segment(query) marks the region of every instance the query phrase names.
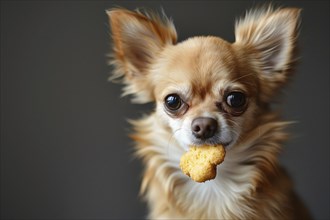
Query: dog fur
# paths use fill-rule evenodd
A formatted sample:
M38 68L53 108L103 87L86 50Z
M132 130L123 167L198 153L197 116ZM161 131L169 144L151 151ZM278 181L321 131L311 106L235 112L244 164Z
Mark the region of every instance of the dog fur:
M114 67L113 78L121 78L125 86L123 95L133 95L133 101L137 103L156 102L155 111L139 120L131 121L135 131L131 136L136 143L136 153L143 161L145 168L141 188L141 192L148 204L149 210L148 218L153 219L282 219L308 219L309 215L294 192L291 181L279 164L278 159L282 144L287 140L288 134L284 131L289 122L282 121L277 113L270 106L281 89L291 77L296 59L296 45L301 9L264 7L247 12L245 16L236 22L234 43L230 43L220 38L212 36L193 37L177 44L176 30L171 20L164 15L116 8L108 11L114 45L111 63ZM190 145L198 144L223 144L226 148L226 159L217 169L217 178L203 183L196 183L183 174L179 167L180 158ZM199 140L192 135L191 124L196 117L207 117L216 120L218 124L217 132L213 138ZM246 104L242 110L232 109L226 102L227 93L238 91L246 96ZM180 110L170 111L164 107L164 101L169 94L177 94L180 98Z

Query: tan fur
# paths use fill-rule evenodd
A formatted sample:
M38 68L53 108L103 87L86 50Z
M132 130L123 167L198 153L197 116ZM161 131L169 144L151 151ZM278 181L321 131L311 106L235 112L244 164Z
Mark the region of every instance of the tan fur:
M295 59L294 55L300 9L276 9L268 8L250 12L236 24L236 43L230 43L216 37L193 37L176 45L176 33L173 23L166 18L120 9L113 9L108 12L110 19L114 44L114 52L112 62L115 67L115 77L122 77L125 88L124 94L134 94L134 101L142 103L152 101L156 103L155 112L139 120L132 121L135 131L132 137L136 144L136 155L142 159L145 165L145 169L141 187L141 193L149 205L149 218L168 219L172 218L201 219L307 219L308 215L294 193L291 181L279 165L278 158L283 142L289 137L284 130L289 123L281 121L278 115L271 110L270 103L287 81L292 72ZM198 141L192 136L191 123L196 117L210 117L218 121L218 132L210 141L226 145L226 154L224 162L217 167L217 177L213 180L202 183L196 183L183 174L179 167L180 158L192 143ZM242 92L246 96L247 104L239 114L226 103L227 94L234 91ZM164 99L170 94L178 94L182 101L182 107L175 113L168 111L164 105Z

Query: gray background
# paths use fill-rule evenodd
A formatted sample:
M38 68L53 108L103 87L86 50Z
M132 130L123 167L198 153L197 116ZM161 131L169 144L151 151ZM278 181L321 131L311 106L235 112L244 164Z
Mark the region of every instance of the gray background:
M174 19L181 40L194 35L218 35L229 41L234 42L234 18L243 14L245 10L260 3L259 1L155 1L151 2L107 1L1 1L1 219L77 219L144 218L146 211L145 204L139 200L138 193L142 167L139 161L132 158L132 143L127 136L130 130L125 118L139 118L143 113L152 111L153 105L131 105L128 97L120 98L121 86L107 82L111 68L106 65L106 55L110 48L108 20L104 10L117 5L133 9L137 7L145 7L159 10L162 6L167 14ZM299 7L303 8L300 42L301 54L300 64L294 80L284 93L282 107L285 119L299 121L290 128L294 138L284 146L281 161L293 177L298 192L311 210L315 219L329 219L329 1L274 1L278 5Z

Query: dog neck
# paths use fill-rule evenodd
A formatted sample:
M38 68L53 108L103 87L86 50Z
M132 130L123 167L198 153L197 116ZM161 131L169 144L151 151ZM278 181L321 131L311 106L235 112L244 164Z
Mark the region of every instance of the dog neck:
M131 136L137 142L136 151L136 155L142 159L146 167L141 187L141 192L148 202L151 210L150 217L154 216L161 217L169 217L171 212L174 216L193 216L199 218L231 218L235 216L238 218L255 217L256 202L246 200L253 200L254 196L261 186L269 184L269 182L276 174L278 170L277 158L280 151L280 147L283 141L287 140L287 135L283 130L287 126L288 122L279 122L274 114L269 114L260 118L260 124L248 132L238 140L236 144L227 150L225 160L222 164L217 167L217 175L215 179L204 183L196 183L182 173L179 167L180 158L185 152L184 147L179 145L173 136L171 129L154 114L144 119L132 122L136 132Z

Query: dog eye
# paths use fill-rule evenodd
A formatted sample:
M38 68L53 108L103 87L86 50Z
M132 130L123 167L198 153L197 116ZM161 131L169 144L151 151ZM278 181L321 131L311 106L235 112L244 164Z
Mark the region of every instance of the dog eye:
M179 95L175 94L171 94L167 96L166 95L165 101L165 105L168 110L172 111L176 111L180 108L182 104L182 100Z
M239 108L244 106L246 102L246 98L244 94L240 92L232 92L228 94L226 98L226 101L229 106L235 108Z

